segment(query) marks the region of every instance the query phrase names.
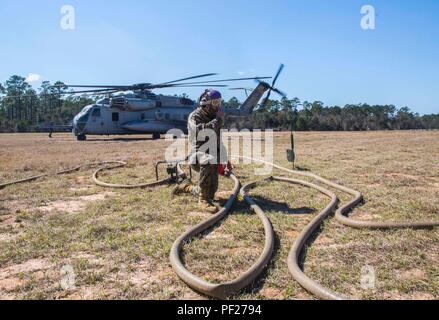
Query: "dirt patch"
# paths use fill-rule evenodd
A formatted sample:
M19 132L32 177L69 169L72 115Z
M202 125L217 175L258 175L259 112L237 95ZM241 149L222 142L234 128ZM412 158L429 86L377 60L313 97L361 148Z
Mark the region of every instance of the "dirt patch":
M231 192L229 191L220 191L218 192L217 192L215 196L215 200L222 200L227 199L231 196Z
M260 294L267 298L272 299L282 299L283 295L281 290L274 288L267 287L266 289L264 286L260 292Z
M292 230L288 230L290 231L286 231L286 234L288 238L289 239L293 240L296 239L300 232L298 231Z
M205 238L205 239L210 240L216 239L225 240L234 240L234 236L230 234L225 234L220 232L216 230L208 234Z
M39 272L44 271L53 267L54 266L44 259L32 259L20 264L13 265L0 269L0 291L11 291L26 284L25 277L30 275L30 273L34 274ZM10 299L14 299L14 296L4 297ZM0 299L2 296L0 293Z
M423 279L425 276L425 271L418 269L413 269L411 270L410 270L402 272L398 272L397 275L401 280L416 279Z
M83 192L87 192L89 189L86 187L82 187L84 188L71 188L69 189L70 191L78 193Z
M81 184L85 184L90 181L90 177L88 176L78 176L74 178L76 183Z
M6 215L10 213L18 213L23 211L29 208L29 204L25 201L14 200L10 201L6 201L2 204L3 208L3 209L7 211L7 213ZM2 216L6 216L4 215L0 215L0 222L2 218Z
M316 239L315 244L322 245L333 245L334 243L334 239L328 237L324 234L322 234ZM298 234L296 236L299 234L296 232L294 232Z
M25 282L24 280L14 277L13 278L1 279L0 282L0 290L11 291L15 289L20 286L22 286Z
M0 216L0 223L5 223L6 225L7 221L8 221L14 217L12 214L7 214L9 215L4 215Z
M181 297L181 300L210 300L207 297L196 293L197 292L191 292L187 294L186 294Z
M69 200L60 200L52 202L44 206L37 208L40 210L46 212L58 211L72 213L76 213L86 210L87 204L91 202L103 200L116 194L113 192L105 192L97 194L94 195L84 196Z
M96 266L102 266L106 265L106 261L102 259L95 256L95 255L83 252L80 252L73 257L72 260L78 259L87 261L90 264Z
M422 292L416 291L410 294L402 293L396 290L394 290L390 292L385 294L385 299L400 300L433 300L436 298L431 294L426 292Z
M41 270L46 270L52 268L53 264L49 263L47 259L32 259L20 264L13 265L0 269L0 279L6 279L11 276L19 274L25 274Z
M143 259L136 263L129 266L121 265L119 270L117 273L109 275L108 280L112 281L128 281L132 286L141 287L147 287L148 285L160 283L165 280L169 278L173 275L173 270L168 266L158 266L154 261L147 258L143 258Z
M16 299L15 295L10 294L5 292L2 292L0 289L0 300L4 300L9 301Z
M418 181L422 179L424 179L424 177L420 176L412 175L408 174L396 173L387 173L389 174L385 174L385 176L395 178L393 177L404 178L411 180Z
M209 214L208 213L199 211L191 211L186 214L193 217L205 217Z
M129 280L131 284L139 286L144 286L148 284L157 283L161 283L164 279L168 278L174 273L171 267L166 268L162 267L158 268L155 264L148 260L144 260L135 265L136 271L129 276Z
M17 223L15 215L9 214L10 215L6 215L0 216L0 226L10 226L17 227L18 224Z
M16 234L12 234L7 233L3 234L0 234L0 241L2 241L7 242L12 241L18 237L18 235Z
M103 297L106 290L105 291L102 287L96 286L84 286L76 290L72 293L66 295L66 294L62 295L58 297L59 299L68 300L87 300L96 299L99 297Z

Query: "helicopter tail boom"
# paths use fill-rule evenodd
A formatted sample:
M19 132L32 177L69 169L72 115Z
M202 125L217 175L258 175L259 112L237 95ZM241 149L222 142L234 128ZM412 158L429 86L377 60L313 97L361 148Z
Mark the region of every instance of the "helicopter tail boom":
M262 107L265 107L269 101L270 96L272 91L278 94L283 97L286 97L286 94L274 87L275 84L281 73L284 68L284 64L281 64L277 72L271 85L258 79L256 80L259 84L252 92L245 101L240 108L236 110L236 114L232 113L231 116L246 116L252 112L259 102L265 92L268 91L267 95L261 104ZM241 87L237 89L242 89Z
M236 116L241 117L249 115L257 105L264 94L270 87L270 85L264 82L260 82L257 86L251 93L244 102L238 109L232 110L227 110L227 115L230 116Z

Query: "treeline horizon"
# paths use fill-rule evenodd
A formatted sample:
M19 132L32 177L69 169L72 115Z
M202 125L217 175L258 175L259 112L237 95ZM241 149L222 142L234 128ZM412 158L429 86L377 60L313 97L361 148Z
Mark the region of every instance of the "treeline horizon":
M271 129L283 131L289 130L302 131L352 131L385 130L439 129L439 114L420 115L412 111L407 107L397 107L393 105L370 105L365 103L349 104L342 106L326 106L320 101L305 101L301 102L299 98L283 98L279 100L268 100L266 104L255 109L249 116L242 118L227 117L226 128L247 129ZM41 127L51 125L70 125L74 116L81 111L83 107L103 97L102 95L87 96L87 95L62 96L54 85L64 85L59 81L51 85L49 81L43 81L40 87L36 90L22 77L14 75L0 85L0 132L36 132ZM223 103L224 108L238 108L242 103L234 97Z
M365 103L353 104L347 104L343 106L325 106L323 102L319 101L310 102L306 101L302 102L297 98L289 99L283 98L280 100L269 100L265 105L258 108L246 118L240 119L227 119L227 126L239 129L245 128L250 129L274 129L282 131L290 130L299 131L356 131L379 130L404 130L423 129L428 130L435 129L439 129L439 114L434 114L420 115L412 111L407 107L401 107L399 108L394 105L370 105ZM235 98L231 98L225 105L231 107L239 106L240 102Z

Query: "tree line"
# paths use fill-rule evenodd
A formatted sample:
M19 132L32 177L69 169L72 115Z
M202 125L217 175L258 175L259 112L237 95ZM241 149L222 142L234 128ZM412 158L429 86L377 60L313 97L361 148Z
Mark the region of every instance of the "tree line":
M326 106L320 101L309 102L307 101L302 102L297 98L289 99L283 98L280 100L269 100L266 104L259 107L246 118L227 118L227 127L234 127L238 129L246 128L249 129L273 129L283 131L289 130L300 131L355 131L378 130L400 130L423 129L439 129L439 114L421 115L413 112L407 107L398 108L393 105L371 105L363 103L357 104L350 104L343 106ZM224 103L225 107L236 107L241 104L235 97Z
M47 126L51 124L60 125L67 125L71 124L73 117L86 105L93 103L93 97L85 96L69 96L65 97L59 94L63 87L63 83L59 81L52 84L48 81L43 81L40 87L36 90L22 77L15 75L0 85L0 132L32 132L37 131L42 126Z
M305 131L342 131L387 130L432 129L439 129L439 114L420 115L411 111L407 106L399 108L393 105L350 104L343 106L326 106L320 101L311 102L307 101L302 102L297 98L290 99L284 97L280 100L269 100L246 118L227 118L225 127L241 129L267 129ZM58 81L53 84L45 80L37 91L26 82L25 78L14 75L0 85L0 132L30 132L37 131L40 127L50 125L69 125L76 114L85 106L92 103L102 96L71 95L67 96L58 94L63 87L63 83ZM236 97L224 102L224 108L237 108L242 104Z

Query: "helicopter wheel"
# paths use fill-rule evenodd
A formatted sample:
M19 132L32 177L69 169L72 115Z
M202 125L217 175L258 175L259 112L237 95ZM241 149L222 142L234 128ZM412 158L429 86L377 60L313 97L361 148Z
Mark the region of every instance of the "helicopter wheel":
M152 138L153 140L157 140L160 139L160 134L158 133L153 133Z
M77 141L86 141L86 136L87 135L81 134L77 136Z

